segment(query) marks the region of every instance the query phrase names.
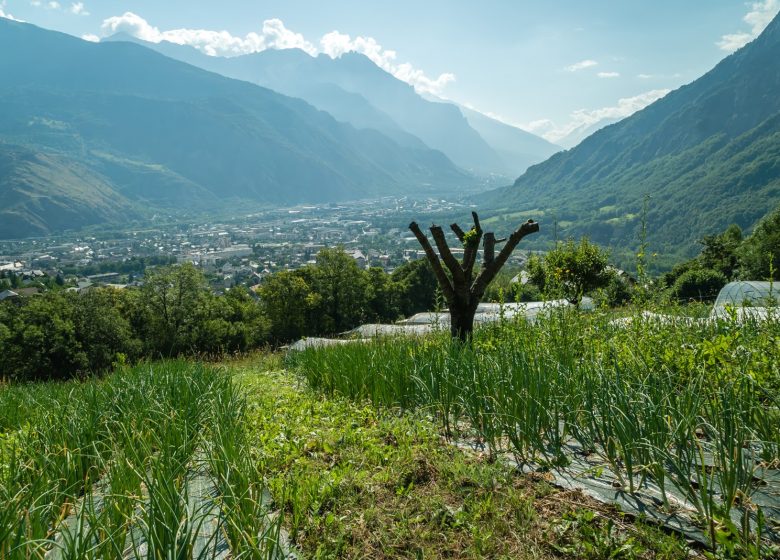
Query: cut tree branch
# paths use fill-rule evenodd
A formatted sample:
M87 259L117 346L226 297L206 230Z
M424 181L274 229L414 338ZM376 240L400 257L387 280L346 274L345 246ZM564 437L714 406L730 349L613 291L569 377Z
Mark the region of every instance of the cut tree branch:
M459 263L452 253L447 243L443 230L440 226L432 225L430 230L442 260L449 270L453 277L454 292L459 292L458 287L465 283L464 278L464 272Z
M482 231L477 213L474 211L471 212L474 223L474 227L476 231L481 235Z
M455 294L451 283L444 270L438 257L431 247L427 237L420 229L416 222L412 222L408 227L414 234L424 251L433 269L435 275L445 297L450 304L454 300Z
M497 241L493 232L489 232L484 234L483 243L483 263L482 267L485 268L490 265L493 261L495 257L495 246Z
M482 238L483 232L481 228L478 216L476 212L472 212L472 215L474 223L473 229L476 233L476 237L464 246L463 269L467 280L470 284L473 276L473 269L476 259L480 242Z
M454 223L450 225L450 227L455 234L459 241L462 243L464 242L465 234L458 224Z
M523 224L514 232L509 237L506 244L502 249L498 256L488 265L484 267L482 271L472 284L471 291L474 297L481 298L490 282L492 281L497 273L503 266L519 242L527 235L539 231L539 223L530 220Z

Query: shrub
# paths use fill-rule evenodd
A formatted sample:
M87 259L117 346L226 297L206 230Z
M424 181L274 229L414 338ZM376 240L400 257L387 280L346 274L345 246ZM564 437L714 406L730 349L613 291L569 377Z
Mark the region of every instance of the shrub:
M673 286L673 296L681 300L711 301L716 298L721 288L727 283L727 279L723 273L710 269L693 269L685 272L676 280Z
M561 296L578 305L584 295L607 284L609 280L608 263L608 253L584 237L577 243L571 239L559 244L552 250L542 257L532 256L528 262L528 272L531 281L539 287L542 291L551 296Z

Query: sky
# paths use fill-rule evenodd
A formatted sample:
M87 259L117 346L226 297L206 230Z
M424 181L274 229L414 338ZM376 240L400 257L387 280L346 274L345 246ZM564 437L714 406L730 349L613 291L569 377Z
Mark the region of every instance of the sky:
M0 14L95 41L121 30L152 42L164 40L191 45L211 55L231 56L272 48L301 48L310 53L336 56L348 51L362 52L390 73L414 86L419 92L457 102L558 142L572 131L602 120L624 117L710 70L717 62L758 35L780 9L780 0L741 1L737 0L481 0L401 0L378 2L371 0L223 0L219 2L194 0L0 0Z

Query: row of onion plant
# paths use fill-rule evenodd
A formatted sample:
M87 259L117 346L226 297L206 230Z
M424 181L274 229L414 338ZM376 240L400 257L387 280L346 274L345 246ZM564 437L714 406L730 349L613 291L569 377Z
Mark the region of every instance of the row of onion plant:
M778 410L780 321L772 318L762 322L660 320L651 318L616 322L606 313L585 314L566 309L554 310L533 325L524 321L503 322L477 330L471 344L454 343L443 333L420 338L384 338L371 343L310 349L290 355L291 365L303 374L314 389L372 401L377 406L426 409L440 421L447 436L455 436L465 427L493 453L509 451L521 462L566 463L565 445L574 441L587 454L596 454L609 466L629 493L651 480L659 487L665 507L672 509L667 491L672 485L697 513L714 547L717 539L716 528L731 524L735 511L743 521L734 530L745 543L756 542L763 524L748 521L756 505L750 501L765 468L780 462L780 414Z
M236 527L258 536L257 522L249 519L249 512L269 507L258 497L261 480L249 457L240 420L243 406L229 376L221 370L183 361L169 361L119 370L105 379L66 383L13 386L0 390L0 503L0 558L115 558L129 555L153 558L207 558L216 554L218 540L226 532L235 557L270 557L271 548L263 539L252 547L235 535Z

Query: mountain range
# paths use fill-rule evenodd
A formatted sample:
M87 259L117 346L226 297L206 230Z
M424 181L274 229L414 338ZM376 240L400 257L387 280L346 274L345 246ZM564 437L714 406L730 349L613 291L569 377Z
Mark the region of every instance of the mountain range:
M154 43L143 41L125 33L117 33L104 41L134 42L173 58L226 76L251 82L290 96L302 98L316 107L353 126L378 130L404 145L419 147L424 144L445 154L458 166L479 175L500 173L514 178L531 165L546 159L561 148L535 135L472 110L440 100L423 98L410 86L383 70L361 53L348 52L335 59L323 53L314 57L299 49L269 50L233 57L208 56L193 47L166 42Z
M212 209L228 201L250 201L254 203L325 202L379 195L451 191L477 183L475 178L452 163L445 155L419 142L401 143L374 129L357 129L304 102L256 85L222 76L166 57L141 46L124 42L96 44L20 22L0 19L0 185L0 238L23 237L135 217L163 208Z
M548 224L539 239L585 235L626 255L644 239L654 251L677 258L695 253L697 239L736 223L747 231L780 202L780 21L777 17L758 38L728 57L701 78L678 89L626 119L597 130L572 149L562 151L543 140L470 109L420 95L362 55L350 52L336 59L295 50L271 50L230 58L210 57L190 47L166 43L150 44L121 34L97 44L0 17L0 238L40 235L90 225L139 219L161 210L212 210L230 204L281 204L326 202L391 194L455 194L484 183L486 177L523 173L512 185L474 197L475 206L491 211L484 221L494 225L530 217Z
M479 204L493 207L493 221L511 220L521 215L558 225L546 228L548 239L555 232L559 237L586 234L598 243L624 249L638 246L644 214L646 227L645 240L654 251L667 255L693 255L697 250L696 241L704 235L719 232L733 222L747 231L780 202L780 27L780 16L776 17L758 38L729 56L702 77L674 91L626 119L597 131L572 149L555 154L545 162L531 167L510 186L479 196Z

